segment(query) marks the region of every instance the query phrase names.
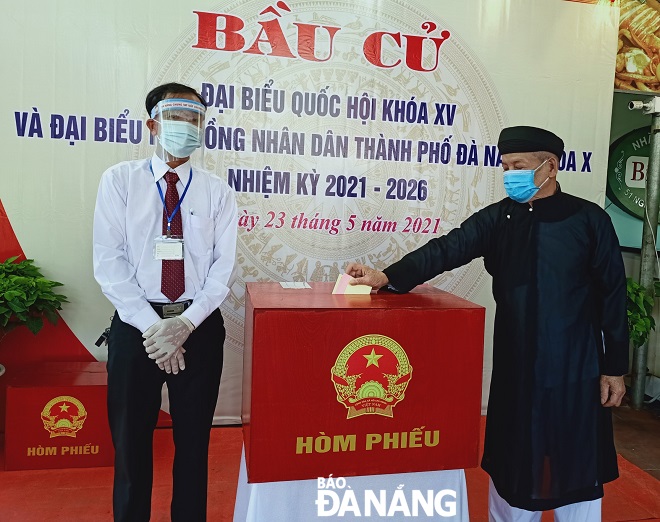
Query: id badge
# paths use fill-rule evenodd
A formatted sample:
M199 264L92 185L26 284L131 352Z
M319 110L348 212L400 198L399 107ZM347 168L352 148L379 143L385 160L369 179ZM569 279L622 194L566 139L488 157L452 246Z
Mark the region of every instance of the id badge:
M153 251L155 260L183 260L183 246L184 242L182 237L172 236L159 236L154 239L154 249Z

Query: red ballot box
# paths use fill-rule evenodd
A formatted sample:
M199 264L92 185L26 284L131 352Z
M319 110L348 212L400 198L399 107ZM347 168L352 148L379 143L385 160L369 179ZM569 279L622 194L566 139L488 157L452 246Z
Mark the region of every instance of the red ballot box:
M5 466L7 470L65 468L107 466L113 465L114 453L107 418L107 379L106 364L101 362L51 362L31 366L11 377L7 382L5 440Z
M365 295L331 295L333 283L310 283L311 289L287 289L276 283L247 283L243 399L243 430L249 483L317 478L397 473L476 467L478 462L485 308L425 284L404 295L382 292Z

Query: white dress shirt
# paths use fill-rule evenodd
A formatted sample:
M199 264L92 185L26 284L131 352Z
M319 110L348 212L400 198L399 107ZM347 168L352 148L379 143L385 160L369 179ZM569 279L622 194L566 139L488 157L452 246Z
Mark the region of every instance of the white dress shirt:
M163 205L156 183L160 184L164 196L166 190L165 173L171 168L155 155L150 159L122 162L104 172L99 187L94 217L93 242L94 275L103 292L116 308L121 319L143 333L160 318L148 302L165 303L170 302L161 292L162 261L154 259L154 239L162 234ZM203 170L192 168L192 180L180 208L183 227L184 249L185 291L178 301L193 300L192 304L181 314L197 326L218 308L228 295L235 262L238 217L234 192L225 181ZM187 162L174 169L179 177L177 187L180 198L191 175L191 163Z

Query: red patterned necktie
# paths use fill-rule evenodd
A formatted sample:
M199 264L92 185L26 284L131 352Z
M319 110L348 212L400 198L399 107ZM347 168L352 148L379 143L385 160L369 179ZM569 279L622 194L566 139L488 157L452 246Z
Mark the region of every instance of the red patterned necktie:
M184 292L185 288L184 260L162 260L161 291L171 302L175 302ZM167 188L165 198L165 203L167 211L163 210L162 227L163 236L167 234L167 216L171 215L179 202L179 196L176 184L179 178L175 172L170 171L165 174L165 179L167 183ZM183 237L183 231L181 215L181 209L179 209L172 219L170 227L171 235L176 236Z

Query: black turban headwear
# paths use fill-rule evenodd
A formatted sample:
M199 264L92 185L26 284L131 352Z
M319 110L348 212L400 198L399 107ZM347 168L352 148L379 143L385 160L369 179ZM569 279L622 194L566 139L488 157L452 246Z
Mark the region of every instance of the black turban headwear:
M498 142L498 147L500 154L538 152L545 151L554 154L560 159L564 150L564 144L563 140L553 133L547 130L535 127L527 126L517 126L503 129L500 134Z

